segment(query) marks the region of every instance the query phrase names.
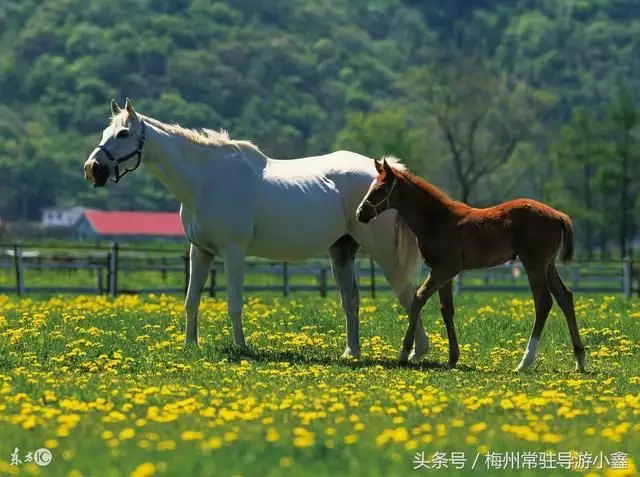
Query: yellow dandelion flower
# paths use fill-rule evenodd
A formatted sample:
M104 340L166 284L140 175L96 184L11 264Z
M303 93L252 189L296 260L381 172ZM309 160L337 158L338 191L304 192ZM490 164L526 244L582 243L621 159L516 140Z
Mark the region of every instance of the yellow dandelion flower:
M57 440L55 439L49 439L44 441L44 446L49 449L53 449L57 448L59 444Z
M156 468L155 464L148 462L139 465L130 473L130 477L148 477L153 476L156 472Z
M120 432L118 436L120 440L127 440L132 439L135 435L136 433L134 429L130 428L125 428Z
M478 433L483 431L487 429L488 427L486 423L484 422L479 422L469 427L469 431L472 433Z
M163 440L165 441L160 441L157 446L158 451L159 450L175 450L176 446L176 445L175 441L169 440Z
M267 430L266 439L269 442L274 442L279 440L280 439L280 435L279 434L275 428L272 427Z
M544 433L541 437L542 442L549 443L556 443L561 442L564 438L564 437L558 434L551 433L547 432L548 433Z

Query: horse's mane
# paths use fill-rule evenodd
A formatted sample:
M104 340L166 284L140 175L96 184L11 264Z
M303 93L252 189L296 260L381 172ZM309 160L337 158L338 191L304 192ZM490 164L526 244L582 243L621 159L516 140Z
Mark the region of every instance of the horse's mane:
M246 140L234 140L230 138L228 131L222 129L219 131L204 128L200 130L185 128L177 124L168 124L154 118L138 114L140 118L167 133L174 135L180 136L194 143L206 146L227 146L236 148L242 150L252 150L260 153L259 148L250 141ZM111 124L117 124L125 127L128 116L128 113L123 109L121 113L113 116L111 119Z

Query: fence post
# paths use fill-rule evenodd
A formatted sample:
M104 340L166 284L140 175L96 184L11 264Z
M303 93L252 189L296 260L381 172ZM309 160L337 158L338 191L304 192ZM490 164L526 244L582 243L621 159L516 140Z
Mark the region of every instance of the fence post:
M622 282L623 287L623 291L625 298L631 298L632 294L632 273L631 269L632 265L631 259L628 257L623 258L623 284Z
M190 259L189 250L185 250L184 257L183 255L184 265L184 292L185 296L187 295L189 282L190 278Z
M212 264L210 271L210 288L209 293L211 298L215 298L216 297L217 277L217 269L216 269L214 264Z
M119 246L118 242L112 242L112 249L109 255L109 268L108 272L109 278L109 293L112 297L116 297L118 293L118 279L119 253Z
M375 273L375 265L372 257L369 258L370 272L370 288L372 300L376 298L376 294Z
M14 245L14 259L16 278L16 291L18 296L21 297L24 293L24 279L23 256L23 249L22 242L19 242Z
M323 266L320 270L320 296L324 298L327 296L327 269Z
M103 291L103 271L102 266L99 266L95 268L97 281L97 293L98 295L102 295Z
M283 296L286 297L289 295L290 291L289 279L288 262L284 261L286 262L283 262L283 284L282 282L283 290Z

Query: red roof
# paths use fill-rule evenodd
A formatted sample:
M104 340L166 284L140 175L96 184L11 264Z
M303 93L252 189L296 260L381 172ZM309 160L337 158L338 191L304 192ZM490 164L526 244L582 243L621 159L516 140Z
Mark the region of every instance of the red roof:
M184 232L178 212L152 212L85 210L84 215L96 232L101 235L144 235L159 236L184 237Z

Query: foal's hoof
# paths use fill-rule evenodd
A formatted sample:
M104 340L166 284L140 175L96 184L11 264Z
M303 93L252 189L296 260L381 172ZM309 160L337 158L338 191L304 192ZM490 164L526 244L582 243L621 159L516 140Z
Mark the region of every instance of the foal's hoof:
M581 373L585 372L586 353L585 353L583 349L582 352L577 352L576 355L576 362L575 371Z
M523 373L529 371L530 371L531 367L528 365L519 364L514 370L515 373Z
M398 359L399 364L405 366L403 365L407 365L410 357L410 354L408 350L403 349L400 353Z

